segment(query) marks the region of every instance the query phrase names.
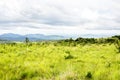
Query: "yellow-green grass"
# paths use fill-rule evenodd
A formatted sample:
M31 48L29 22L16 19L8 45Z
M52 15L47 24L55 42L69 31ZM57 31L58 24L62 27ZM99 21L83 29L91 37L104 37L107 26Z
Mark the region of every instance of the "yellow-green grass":
M82 46L84 45L70 46L59 46L61 45L55 46L52 44L43 45L39 44L40 45L35 44L35 43L30 46L26 46L25 44L21 43L19 44L12 45L4 44L0 44L0 80L120 80L120 53L117 53L116 49L114 45L115 44L108 45L110 44L89 44Z

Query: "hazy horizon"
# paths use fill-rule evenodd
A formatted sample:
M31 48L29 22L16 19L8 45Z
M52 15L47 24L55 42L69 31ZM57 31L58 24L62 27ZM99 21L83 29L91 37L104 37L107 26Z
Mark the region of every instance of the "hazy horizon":
M54 35L67 35L71 36L76 35L74 36L85 35L90 34L103 36L106 35L110 36L113 35L119 35L120 33L120 1L118 0L83 0L43 0L18 0L0 0L0 35L6 33L12 33L24 35L27 34L35 34Z

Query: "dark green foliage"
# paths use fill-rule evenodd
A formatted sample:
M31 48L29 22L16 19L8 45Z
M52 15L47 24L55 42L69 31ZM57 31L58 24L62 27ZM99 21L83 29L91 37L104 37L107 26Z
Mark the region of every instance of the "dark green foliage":
M63 41L67 42L70 42L75 41L71 38L70 39L66 39Z
M80 43L96 43L96 39L94 38L80 38L82 37L78 38L75 40L75 42Z
M116 38L115 43L115 45L119 53L120 53L120 40Z
M27 36L25 39L25 43L29 43L29 38Z
M57 44L65 46L73 46L74 47L78 44L84 45L89 44L109 44L116 43L116 38L115 37L103 38L84 38L80 37L74 40L72 38L68 39L62 40L57 41L56 44ZM117 39L118 39L118 38L117 37Z
M90 72L88 72L85 77L91 79L92 77L92 73Z
M65 59L73 59L74 57L70 54L67 56L65 56Z
M64 52L68 55L64 57L66 58L64 59L73 59L75 57L71 55L70 52L71 51L69 51Z
M120 39L120 35L114 35L116 36L112 36L112 38L116 38Z
M108 38L104 41L107 41L104 43L114 43L115 42L115 38Z
M28 75L28 73L22 73L20 79L21 80L25 79Z

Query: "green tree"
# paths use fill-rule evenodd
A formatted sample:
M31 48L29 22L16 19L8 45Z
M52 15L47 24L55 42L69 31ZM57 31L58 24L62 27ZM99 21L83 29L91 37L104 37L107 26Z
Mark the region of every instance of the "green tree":
M29 43L29 38L27 36L25 39L25 43Z

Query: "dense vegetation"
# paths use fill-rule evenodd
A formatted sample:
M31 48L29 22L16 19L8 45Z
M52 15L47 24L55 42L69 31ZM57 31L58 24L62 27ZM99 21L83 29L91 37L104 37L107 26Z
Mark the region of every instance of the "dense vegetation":
M0 80L120 80L120 53L119 51L120 47L120 43L119 38L114 36L115 37L109 38L102 38L98 39L90 38L79 38L75 40L71 39L62 40L58 41L54 41L36 42L32 42L30 43L27 37L25 43L8 43L0 44Z

